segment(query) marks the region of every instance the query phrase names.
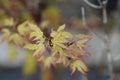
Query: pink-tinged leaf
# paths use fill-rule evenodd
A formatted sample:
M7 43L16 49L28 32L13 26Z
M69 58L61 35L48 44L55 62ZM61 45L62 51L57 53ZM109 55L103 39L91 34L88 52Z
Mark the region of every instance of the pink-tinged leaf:
M37 61L42 62L44 61L45 57L43 56L38 55L37 57Z
M40 44L36 46L39 46L35 51L33 54L33 56L42 55L45 50L45 48L43 44Z
M72 38L73 36L71 33L67 32L62 32L62 36L66 38Z
M57 32L53 31L52 30L51 37L55 37L57 34Z
M52 65L54 57L49 56L49 57L46 58L44 62L44 66L48 68Z
M70 64L70 68L71 68L73 74L76 70L77 70L84 74L87 72L88 72L88 68L86 66L83 62L84 61L78 60L74 61L74 62Z
M68 50L68 47L63 44L57 43L57 45L58 45L62 48Z

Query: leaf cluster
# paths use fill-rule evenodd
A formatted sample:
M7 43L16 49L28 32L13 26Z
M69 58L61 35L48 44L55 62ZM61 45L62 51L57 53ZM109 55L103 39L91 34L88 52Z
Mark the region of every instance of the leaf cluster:
M34 51L33 56L34 56L38 59L37 60L44 64L44 66L48 68L52 66L56 66L58 64L62 64L66 67L70 67L71 71L72 69L72 73L73 73L77 70L85 74L88 70L86 66L83 61L83 56L87 56L88 55L85 49L86 48L87 48L86 42L89 41L90 37L86 35L82 34L74 35L69 32L64 31L65 25L59 26L59 27L55 32L54 30L51 32L49 37L46 37L42 31L38 26L31 22L26 22L20 25L19 24L18 30L21 35L25 35L28 34L29 41L24 45L24 48ZM27 34L26 32L27 30Z

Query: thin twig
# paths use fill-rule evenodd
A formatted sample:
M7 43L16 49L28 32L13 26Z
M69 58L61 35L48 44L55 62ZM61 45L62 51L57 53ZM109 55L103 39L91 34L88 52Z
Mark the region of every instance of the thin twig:
M83 0L84 2L93 8L98 9L102 9L103 19L103 24L106 24L108 22L107 17L106 4L107 6L108 0L103 1L99 0L98 1L100 5L99 6L92 3L87 0Z
M85 26L88 26L86 24L85 15L85 11L84 7L81 7L81 11L82 15L83 26L87 27Z
M107 6L103 7L102 11L103 9L103 24L106 24L108 22L107 18L107 14L106 7Z
M106 4L108 3L108 0L105 0L101 3Z
M101 4L100 6L93 4L87 0L83 0L83 1L93 8L100 9L102 8Z
M103 14L103 24L106 24L108 22L107 17L107 13L106 8L108 1L109 0L106 0L102 2L102 6Z

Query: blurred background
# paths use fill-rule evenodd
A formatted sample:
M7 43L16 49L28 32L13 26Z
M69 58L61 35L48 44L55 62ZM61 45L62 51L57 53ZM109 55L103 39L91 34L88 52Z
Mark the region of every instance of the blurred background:
M120 27L120 0L0 0L0 41L1 39L0 46L0 80L120 80ZM45 68L39 66L39 62L37 62L35 58L32 57L32 52L27 51L22 48L17 46L13 43L9 42L6 37L6 39L2 40L2 35L3 35L1 31L4 27L4 26L10 29L12 34L14 32L12 28L16 28L11 26L13 22L9 20L8 19L8 18L13 19L13 20L16 24L16 26L24 22L25 21L34 21L37 25L38 23L39 26L42 21L48 21L51 23L46 26L50 29L57 29L59 25L64 24L66 24L66 28L65 30L74 33L72 34L83 33L88 35L92 38L87 44L91 47L87 48L87 50L90 54L90 56L85 58L85 62L89 69L89 72L85 75L82 74L77 71L73 74L71 76L71 72L68 68L64 68L60 66L54 69L49 70L43 69Z

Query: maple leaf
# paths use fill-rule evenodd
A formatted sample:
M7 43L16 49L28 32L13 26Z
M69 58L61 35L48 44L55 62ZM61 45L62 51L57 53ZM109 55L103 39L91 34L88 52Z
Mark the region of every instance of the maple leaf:
M15 44L20 46L24 45L25 41L23 39L19 34L15 33L14 33L10 36L9 41L13 41Z
M35 51L33 55L33 56L42 55L44 53L45 49L44 44L39 44L37 49Z
M65 27L65 23L64 25L58 27L60 28L57 29L57 33L58 32L62 31Z
M47 56L44 62L44 66L48 68L51 66L54 61L54 57L49 56L48 58Z
M68 38L72 38L74 36L70 33L68 32L64 32L63 30L62 35L63 37Z
M70 64L70 68L71 68L73 74L76 70L76 69L82 73L85 74L88 70L88 69L84 63L82 63L84 62L80 60L76 60L74 61Z
M6 28L2 29L2 39L4 40L5 39L9 39L9 38L11 34L10 30Z
M51 34L52 38L53 37L52 41L53 45L53 51L56 50L58 50L56 52L63 53L63 48L67 48L68 47L64 46L64 42L65 44L67 42L67 38L71 38L72 36L73 35L68 32L64 32L66 31L62 32L62 31L65 27L65 25L60 26L57 30L57 32L53 31ZM55 54L55 52L53 53Z
M70 45L67 51L69 52L67 52L67 56L68 56L72 59L79 59L80 56L84 56L85 54L85 52L84 51L79 49L76 45L72 45L71 47Z
M38 49L39 46L34 44L27 43L24 47L25 48L30 50L34 50Z
M38 26L32 23L26 22L21 25L19 25L18 30L20 34L22 34L23 35L24 33L26 33L27 30L28 30L29 33L29 37L30 39L33 38L32 41L36 41L37 40L37 42L34 43L27 42L25 45L24 48L29 49L29 50L33 50L34 51L33 56L36 56L42 53L45 51L44 42L45 40L43 36L44 36L43 33ZM27 29L27 30L26 30Z
M87 48L86 44L89 40L89 38L84 38L82 39L77 41L76 44L79 48L80 50L84 50L82 49Z
M17 29L19 33L19 34L24 35L26 34L26 31L28 33L30 29L28 25L28 22L27 21L23 23L19 25L18 25Z

